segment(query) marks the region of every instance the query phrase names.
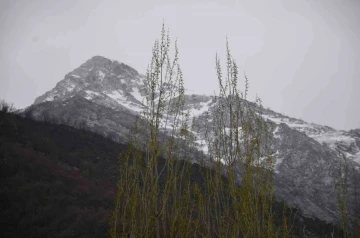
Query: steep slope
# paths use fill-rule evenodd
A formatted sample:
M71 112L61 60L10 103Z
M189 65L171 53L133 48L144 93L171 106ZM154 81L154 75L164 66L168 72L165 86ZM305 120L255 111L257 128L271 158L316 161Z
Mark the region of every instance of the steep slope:
M80 96L101 105L115 109L120 109L123 107L135 111L141 110L142 106L143 85L142 82L144 76L139 74L136 70L124 64L104 58L100 56L95 56L87 61L78 68L67 74L64 79L57 83L56 87L43 95L35 99L34 105L48 101L63 101L74 97L75 95Z
M301 209L305 215L331 222L339 221L336 197L335 184L338 178L339 158L338 150L348 158L348 165L354 168L356 175L360 177L360 134L358 130L346 132L288 117L270 110L263 110L263 116L273 127L273 138L271 147L275 164L276 197L290 204ZM99 56L95 56L70 73L50 91L36 99L34 105L28 110L35 118L44 120L51 118L74 126L81 124L90 130L112 138L116 141L125 141L136 115L144 108L144 102L146 94L144 83L144 76L128 66ZM212 113L218 102L214 96L193 94L186 96L185 110L189 112L192 119L190 132L194 135L197 148L205 154L209 151L205 139L205 125L212 122ZM349 196L350 202L349 209L360 215L360 208L355 209L354 196L351 192ZM249 103L256 110L260 110L255 104ZM351 187L350 192L355 190L355 187Z
M325 144L327 146L332 150L336 152L340 151L342 153L348 158L359 164L360 164L360 138L358 130L345 131L337 130L327 126L318 125L313 123L308 123L302 120L297 119L285 116L281 114L268 109L264 111L264 118L273 122L278 126L283 123L291 128L304 133L309 137L315 140L321 144ZM278 131L275 129L275 133Z
M348 185L349 213L359 218L360 208L357 201L356 191L360 190L360 183L353 180L360 178L359 143L359 135L358 130L347 131L338 131L327 126L322 126L286 116L268 109L262 111L262 117L269 122L272 127L273 136L271 144L272 155L275 163L275 184L276 188L275 195L281 200L292 206L301 208L303 214L331 222L335 222L339 220L339 215L336 186L339 181L339 173L340 163L344 163L342 155L346 156L346 161L348 168L348 178L350 182ZM205 136L204 129L207 122L211 125L213 107L217 104L213 98L208 97L197 111L206 111L210 114L207 120L204 112L195 116L195 123L194 134L198 140L198 148L206 153L208 149L205 140ZM251 104L255 111L259 111L255 104ZM194 95L193 98L198 97Z
M45 119L47 114L59 121L66 122L71 125L76 126L80 123L93 131L113 138L118 141L124 140L129 128L130 128L135 117L143 108L143 99L144 91L143 80L144 76L139 74L136 70L124 64L104 58L100 56L95 56L87 61L78 68L67 74L63 80L56 84L55 88L36 98L33 107L30 108L33 117Z

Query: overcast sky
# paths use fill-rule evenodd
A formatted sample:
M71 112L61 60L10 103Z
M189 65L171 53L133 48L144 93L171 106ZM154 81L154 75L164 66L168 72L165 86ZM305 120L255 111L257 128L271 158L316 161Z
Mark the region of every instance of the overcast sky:
M195 93L212 94L217 87L215 64L215 53L219 52L224 62L225 37L228 36L232 53L238 64L240 72L246 72L250 85L250 100L257 94L263 101L265 106L281 113L308 121L341 129L360 128L360 0L245 0L241 1L219 0L214 1L160 0L127 1L121 0L0 0L0 98L14 103L17 108L22 108L33 103L34 99L54 87L66 74L79 66L94 55L99 55L125 63L144 74L151 57L151 49L155 39L159 36L163 18L173 40L178 39L180 54L180 61L185 79L185 86ZM243 86L242 78L239 86Z

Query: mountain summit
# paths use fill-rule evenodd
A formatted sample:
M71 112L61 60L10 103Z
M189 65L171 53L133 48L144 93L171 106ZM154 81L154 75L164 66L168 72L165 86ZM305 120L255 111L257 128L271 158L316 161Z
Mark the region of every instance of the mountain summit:
M138 73L136 70L125 64L114 61L101 56L95 56L83 63L80 67L65 75L65 78L56 84L55 88L47 92L43 95L35 99L34 104L50 101L64 101L75 96L79 96L84 98L113 108L122 105L126 105L136 111L141 110L141 105L143 90L142 81L144 76Z

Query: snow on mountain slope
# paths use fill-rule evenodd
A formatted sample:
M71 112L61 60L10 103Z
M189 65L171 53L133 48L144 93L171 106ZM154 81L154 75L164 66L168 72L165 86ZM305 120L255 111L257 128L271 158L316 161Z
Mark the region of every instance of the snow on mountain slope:
M143 80L144 76L140 74L135 70L128 66L119 62L110 60L100 56L95 56L73 71L66 75L64 79L57 84L56 87L36 99L34 104L38 104L44 102L58 100L63 101L75 96L75 95L79 95L87 99L115 109L125 107L135 112L141 111L143 106L142 103L144 92Z
M263 118L269 120L273 122L277 125L283 123L291 128L303 133L312 138L321 144L324 144L334 151L343 153L346 157L360 164L360 137L345 131L337 130L327 126L318 125L313 123L308 123L302 120L297 119L288 117L270 110L266 110L264 113ZM273 135L279 137L276 134L277 126Z
M275 126L273 132L274 139L281 139L281 133L279 133L279 125L283 123L292 129L305 134L316 141L327 146L332 150L337 153L341 152L343 154L347 157L360 165L360 135L339 130L326 126L306 122L302 120L289 117L273 111L269 109L264 109L262 115L264 119L272 122ZM186 99L185 110L190 111L190 118L196 118L197 129L192 132L196 139L196 143L199 150L203 151L205 154L208 153L208 147L206 144L204 132L205 124L205 116L207 112L211 112L216 104L216 100L214 96L200 95L186 95ZM278 154L274 155L276 162L275 169L281 160L278 158ZM211 120L210 116L209 120Z
M36 99L34 105L47 101L64 101L77 95L98 104L117 110L122 110L127 109L138 115L144 109L145 93L144 81L145 77L129 66L100 56L95 56L79 67L66 75L54 88ZM275 139L280 139L281 135L278 132L278 126L282 123L297 131L304 133L318 142L327 145L330 149L341 152L349 158L360 164L360 135L343 131L336 130L330 127L306 122L302 120L289 117L265 108L263 112L263 118L276 124L273 134ZM198 124L197 129L192 131L199 149L206 153L209 151L205 141L204 129L205 125L205 116L207 112L211 111L217 101L214 96L191 94L193 95L185 95L185 111L190 113L190 119L195 118ZM171 125L167 125L168 129L172 128Z
M328 127L306 122L302 120L289 117L265 108L261 114L273 127L272 154L275 164L275 176L276 196L285 201L290 205L301 208L303 213L330 222L337 220L337 209L333 186L338 172L338 150L351 159L350 163L360 172L360 129L348 131L341 131ZM145 107L144 103L146 94L144 83L145 77L129 66L99 56L95 56L65 76L53 89L36 99L32 108L35 117L44 118L47 113L62 121L69 122L74 125L79 122L84 122L90 130L122 142L129 132L135 118ZM209 148L206 142L206 125L213 122L212 114L218 102L218 98L208 95L192 95L185 95L185 104L184 113L189 112L190 116L189 120L190 132L194 137L196 147L205 154L209 153ZM181 130L167 120L161 120L162 131ZM257 110L256 105L249 103ZM198 153L195 157L202 153Z

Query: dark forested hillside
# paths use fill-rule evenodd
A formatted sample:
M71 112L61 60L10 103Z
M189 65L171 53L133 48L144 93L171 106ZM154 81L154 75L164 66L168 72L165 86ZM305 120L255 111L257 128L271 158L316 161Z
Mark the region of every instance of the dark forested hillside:
M105 237L108 229L108 218L113 204L116 176L118 168L117 159L120 152L124 147L96 134L71 128L63 125L54 125L22 118L18 116L7 114L0 114L0 121L0 196L1 204L0 221L2 225L1 232L7 237Z
M64 125L59 125L31 120L12 114L7 114L0 112L0 220L2 237L108 237L109 219L112 210L119 167L118 160L120 152L124 150L125 146L88 131L80 130ZM289 231L297 237L331 237L334 227L321 221L303 217L294 209L288 221ZM200 170L205 169L193 164L191 174L192 178L201 184ZM282 204L276 204L274 208L279 217L278 225L281 225ZM334 238L338 234L335 228ZM164 163L161 159L159 163Z

